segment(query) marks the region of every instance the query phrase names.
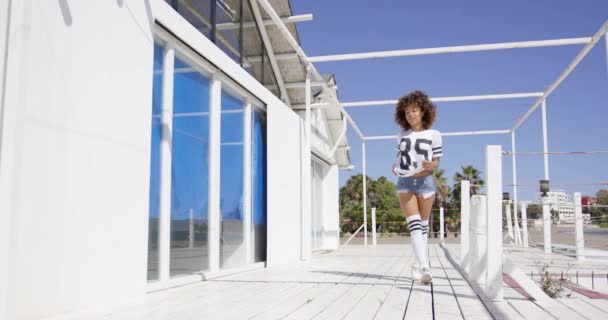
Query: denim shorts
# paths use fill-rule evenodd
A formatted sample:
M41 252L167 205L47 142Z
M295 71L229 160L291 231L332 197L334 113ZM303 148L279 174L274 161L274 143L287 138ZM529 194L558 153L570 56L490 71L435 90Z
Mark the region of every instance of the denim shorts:
M433 176L434 175L430 174L426 176L421 178L405 177L399 177L397 184L397 193L413 193L417 196L423 195L426 198L430 197L436 190L434 182Z

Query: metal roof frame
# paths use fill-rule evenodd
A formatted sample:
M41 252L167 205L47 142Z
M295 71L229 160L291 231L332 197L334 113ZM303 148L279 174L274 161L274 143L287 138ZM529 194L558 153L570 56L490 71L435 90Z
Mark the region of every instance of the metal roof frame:
M512 142L512 156L514 195L514 201L517 202L515 136L515 131L540 104L542 112L544 168L545 179L549 180L546 109L546 99L575 68L603 36L605 40L608 63L608 19L598 30L593 37L588 37L501 43L416 49L400 50L308 57L290 33L267 0L257 0L285 37L307 69L307 75L304 88L306 97L306 102L304 106L294 105L294 109L306 109L305 122L308 147L310 151L310 114L311 108L338 108L344 117L350 124L362 141L363 165L363 175L366 175L366 163L365 144L367 140L395 139L397 136L365 136L357 126L345 109L345 107L358 107L380 105L394 105L396 100L367 101L342 103L328 86L324 83L323 79L314 67L313 62L323 62L419 55L496 50L537 47L585 44L583 48L557 79L543 92L469 96L434 98L433 101L461 101L539 97L536 101L511 129L504 130L457 132L442 133L443 136L454 136L492 134L511 134ZM313 104L310 99L311 91L311 76L320 82L324 91L329 92L330 102ZM364 213L364 239L367 246L367 217ZM339 147L344 135L343 132L335 142L334 151ZM366 213L367 198L363 195L363 208ZM363 194L366 195L366 179L363 179Z

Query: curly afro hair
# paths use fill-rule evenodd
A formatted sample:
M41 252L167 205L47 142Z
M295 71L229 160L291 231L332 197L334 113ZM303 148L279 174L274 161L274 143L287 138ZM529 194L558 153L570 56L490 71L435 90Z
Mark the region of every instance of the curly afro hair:
M436 117L436 106L431 101L427 94L420 90L416 90L400 98L397 103L395 109L395 121L399 126L405 130L410 130L411 128L410 124L406 121L405 110L408 105L417 105L423 113L422 118L422 125L425 130L430 128L434 122Z

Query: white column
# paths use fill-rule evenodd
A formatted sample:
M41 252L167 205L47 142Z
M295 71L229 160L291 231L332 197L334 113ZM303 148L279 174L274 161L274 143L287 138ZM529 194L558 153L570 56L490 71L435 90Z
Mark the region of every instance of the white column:
M221 220L220 195L220 183L221 179L220 172L221 160L220 162L221 140L221 96L222 84L220 80L220 75L218 70L212 77L210 87L209 122L209 179L208 202L208 249L209 271L219 271L220 263L219 259L220 255Z
M310 259L311 253L311 227L312 187L311 174L312 170L311 145L311 88L310 80L311 72L311 67L309 64L306 69L307 70L305 82L305 103L306 107L305 114L305 141L303 146L302 161L302 191L301 226L301 260L306 260Z
M505 213L506 217L507 229L507 233L509 240L509 241L513 242L514 238L512 223L510 201L504 201Z
M512 165L513 187L513 212L514 224L515 240L514 238L516 244L521 245L522 241L520 232L518 214L518 205L517 182L517 177L516 154L515 131L511 131L512 145Z
M542 118L543 140L544 162L544 176L545 180L549 180L549 165L548 154L547 129L546 108L546 101L544 98L542 101Z
M443 244L444 244L444 208L442 207L440 207L440 219L439 223L440 225L439 229L440 235L440 243ZM462 222L461 224L461 233L463 228L464 229L466 229L462 227ZM462 236L462 233L461 234Z
M523 247L528 247L529 245L528 235L527 220L527 205L524 203L520 203L521 208L520 210L522 219L523 241Z
M366 147L365 149L366 144L365 139L362 143L362 149L363 171L363 207L364 229L364 244L367 245L367 210L366 212L367 207L366 186Z
M377 244L376 225L376 208L374 207L372 207L372 217L371 215L372 221L372 242L373 246L376 246Z
M486 263L487 267L486 282L486 295L490 301L503 301L502 258L502 253L503 249L502 242L502 154L500 145L489 145L486 149L487 201L487 217L486 222L487 246Z
M245 263L249 264L253 263L253 247L252 228L253 224L252 217L252 111L252 104L247 102L244 109L244 133L243 142L244 162L243 173L244 177L243 196L243 229L245 252Z
M162 102L161 121L162 134L160 152L160 195L159 204L160 208L159 219L159 280L162 282L168 280L170 275L170 254L171 212L171 192L172 140L173 106L173 83L174 61L174 49L167 42L163 56Z
M460 260L461 266L466 269L468 267L470 259L469 257L470 243L469 227L470 221L470 181L464 179L461 183L461 247Z
M481 288L485 288L487 268L486 262L483 258L487 253L487 221L486 221L488 212L487 207L487 197L483 195L473 195L471 198L471 208L470 231L471 229L470 254L471 258L467 267L467 276L469 280L480 285Z
M514 209L513 216L514 232L515 236L514 240L516 245L520 245L520 247L522 242L521 238L521 234L519 224L519 220L517 216L517 212L518 212L517 208L517 204L514 200L513 205L513 211Z
M581 192L574 192L575 218L575 234L576 248L577 260L581 261L585 260L584 243L583 221L581 199Z
M544 253L552 253L551 246L551 215L550 210L549 197L542 197L543 220L544 242Z
M194 222L194 212L193 208L190 208L189 213L189 237L188 235L189 243L189 248L193 248L194 246L194 242L195 236L194 231L195 233Z

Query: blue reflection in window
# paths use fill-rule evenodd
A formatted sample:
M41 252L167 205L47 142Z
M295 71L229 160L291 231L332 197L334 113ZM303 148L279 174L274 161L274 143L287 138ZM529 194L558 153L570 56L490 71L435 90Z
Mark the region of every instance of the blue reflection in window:
M245 263L244 257L243 202L243 183L244 150L243 145L244 119L243 114L244 102L226 92L222 92L221 101L221 141L220 206L222 222L221 251L221 268L227 268L239 266Z
M190 65L176 57L174 67L174 86L172 139L171 192L171 230L170 275L173 276L197 272L208 268L207 240L208 236L208 180L209 84L209 80Z
M266 183L266 114L262 111L254 108L252 120L253 121L252 130L252 203L253 227L254 262L266 261L266 238L267 224Z

